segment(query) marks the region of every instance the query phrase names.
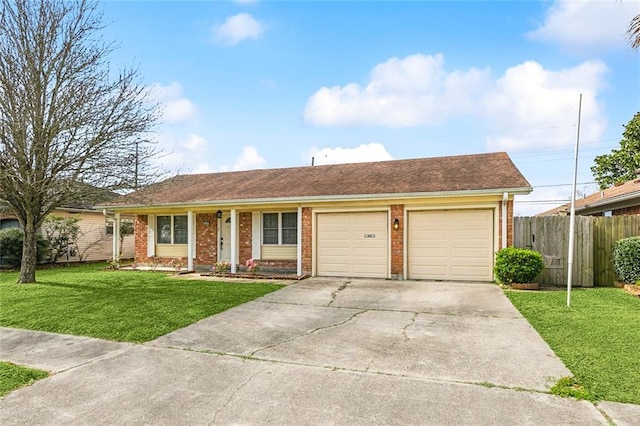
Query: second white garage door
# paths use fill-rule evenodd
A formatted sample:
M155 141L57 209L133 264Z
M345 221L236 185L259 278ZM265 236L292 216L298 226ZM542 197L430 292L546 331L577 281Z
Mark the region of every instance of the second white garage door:
M317 238L317 274L324 276L337 276L383 278L387 278L388 264L388 251L387 212L368 212L366 213L332 213L318 214L316 226Z
M415 279L455 280L476 281L492 281L494 241L493 209L480 210L418 211L408 213L408 278Z

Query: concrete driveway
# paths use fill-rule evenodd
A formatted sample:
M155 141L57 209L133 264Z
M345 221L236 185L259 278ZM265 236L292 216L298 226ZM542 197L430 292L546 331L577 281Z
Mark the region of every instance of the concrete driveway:
M53 376L10 394L0 402L0 424L8 424L486 424L608 424L604 416L593 404L555 397L545 393L558 378L571 374L509 302L497 286L486 284L436 283L312 278L204 320L143 345L116 344L64 335L65 343L52 343L50 334L0 329L0 358L57 371ZM47 345L54 347L51 367L47 365L46 354L36 355ZM62 364L58 351L66 346L71 356ZM634 420L635 412L623 413L619 424ZM21 333L31 336L31 345L23 345ZM38 336L49 342L39 346Z

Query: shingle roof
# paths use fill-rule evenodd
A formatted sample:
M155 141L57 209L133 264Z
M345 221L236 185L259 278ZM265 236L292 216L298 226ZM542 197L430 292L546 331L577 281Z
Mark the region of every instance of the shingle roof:
M635 199L638 202L634 204L640 205L640 179L634 179L623 184L605 189L591 194L584 198L576 199L575 203L576 213L581 214L588 214L601 212L616 209L615 205L624 199L626 201ZM571 205L568 203L538 214L537 216L546 216L557 215L561 210L567 212Z
M379 194L396 194L515 189L522 191L530 191L530 185L505 152L495 153L376 162L257 170L203 174L179 175L120 198L109 204L110 206L183 204L221 201L302 198L308 197L357 196Z

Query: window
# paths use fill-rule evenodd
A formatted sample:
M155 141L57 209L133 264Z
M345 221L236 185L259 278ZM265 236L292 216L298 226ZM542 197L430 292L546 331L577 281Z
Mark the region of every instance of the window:
M15 219L12 218L8 219L4 219L0 220L0 229L19 228L21 228L21 225L19 223L18 219Z
M263 244L278 244L278 219L279 213L264 213L263 216Z
M188 240L187 223L187 216L176 216L168 215L166 216L157 216L156 221L157 244L187 244Z
M297 244L297 212L291 213L281 213L282 223L282 244Z
M293 245L297 244L297 212L285 212L283 213L263 213L262 242L265 245Z

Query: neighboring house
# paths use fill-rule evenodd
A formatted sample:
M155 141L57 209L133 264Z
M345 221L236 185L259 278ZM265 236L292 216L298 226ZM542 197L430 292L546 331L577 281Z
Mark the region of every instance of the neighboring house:
M576 199L575 204L575 215L604 216L633 215L640 215L640 170L638 170L636 179L628 181L623 184L615 186L602 190L580 199ZM570 204L566 204L544 212L537 215L538 216L566 215L570 212Z
M105 216L102 211L80 206L58 207L52 213L53 215L64 216L76 216L82 218L78 223L80 230L80 236L75 247L70 252L69 261L98 261L111 259L113 251L113 218ZM122 247L122 258L134 258L134 235L129 235L124 237ZM11 228L19 228L20 226L17 219L13 215L0 213L0 229ZM57 259L57 262L67 262L67 256ZM129 220L133 219L132 215Z
M452 280L492 281L494 256L497 250L512 243L513 196L531 193L531 187L505 152L485 154L365 163L258 170L177 176L120 198L104 206L116 215L135 214L135 256L138 263L168 264L178 257L192 270L210 269L218 260L230 261L232 272L236 272L250 257L258 260L262 268L288 270L299 275Z

